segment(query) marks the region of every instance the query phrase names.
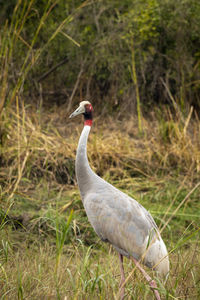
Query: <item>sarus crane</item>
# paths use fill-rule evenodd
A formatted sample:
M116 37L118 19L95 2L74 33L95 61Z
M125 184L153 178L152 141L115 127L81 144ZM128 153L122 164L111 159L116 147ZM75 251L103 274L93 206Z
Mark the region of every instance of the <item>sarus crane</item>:
M93 172L89 164L87 156L87 143L93 120L93 107L89 101L81 101L79 107L69 116L71 118L83 113L84 119L84 127L81 134L78 145L75 164L75 169L78 185L85 210L88 218L95 231L102 241L110 243L119 252L121 278L120 287L120 297L124 300L125 290L125 277L123 265L123 256L130 258L134 261L136 267L140 270L152 289L157 300L160 298L156 283L146 272L141 265L142 264L156 271L160 277L167 278L169 271L169 261L167 249L162 239L157 226L151 214L140 204L135 200L110 184Z

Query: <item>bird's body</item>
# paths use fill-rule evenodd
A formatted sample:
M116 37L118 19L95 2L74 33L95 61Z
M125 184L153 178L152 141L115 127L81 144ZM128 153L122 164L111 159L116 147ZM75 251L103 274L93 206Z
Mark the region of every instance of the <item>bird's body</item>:
M75 112L71 116L83 113L85 117L85 125L81 134L77 150L76 161L76 174L82 200L86 212L89 220L95 231L102 240L113 245L120 254L128 257L132 257L138 261L142 261L147 266L156 270L161 276L165 277L169 271L169 263L167 250L158 230L156 223L148 211L135 200L113 186L101 178L93 172L89 165L87 157L87 142L92 123L92 105L87 101L83 101Z
M121 254L128 257L132 256L137 260L143 258L144 264L151 268L156 267L154 268L160 272L160 274L165 276L169 268L168 264L167 251L164 243L161 238L156 225L152 217L144 207L135 200L119 190L101 178L93 172L89 165L87 157L87 141L91 126L86 125L83 130L78 145L76 160L76 174L83 204L89 220L95 231L102 240L111 243L117 250ZM150 249L146 250L150 244Z

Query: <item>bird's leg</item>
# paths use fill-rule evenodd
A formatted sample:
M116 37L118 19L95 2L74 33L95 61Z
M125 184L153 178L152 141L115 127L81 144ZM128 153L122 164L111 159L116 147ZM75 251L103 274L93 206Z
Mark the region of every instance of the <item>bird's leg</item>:
M140 265L136 259L132 257L131 258L134 262L136 266L141 272L145 278L148 282L150 286L150 287L154 293L156 300L161 300L159 293L157 289L157 285L155 281L153 280L152 279L145 271Z
M119 253L120 267L121 278L120 285L120 296L121 300L125 299L124 298L125 292L125 276L123 264L123 255Z

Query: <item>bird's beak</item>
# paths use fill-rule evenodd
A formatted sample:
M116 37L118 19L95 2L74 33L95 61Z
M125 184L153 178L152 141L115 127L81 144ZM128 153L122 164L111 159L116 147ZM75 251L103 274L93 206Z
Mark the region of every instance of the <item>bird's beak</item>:
M80 106L68 117L71 118L72 118L80 114L86 113L85 112L85 107L84 106Z

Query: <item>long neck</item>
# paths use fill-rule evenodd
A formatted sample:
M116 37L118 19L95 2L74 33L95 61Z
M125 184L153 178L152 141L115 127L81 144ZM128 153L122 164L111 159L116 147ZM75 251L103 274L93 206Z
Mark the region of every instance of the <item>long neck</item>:
M89 124L88 126L86 121L85 125L82 131L79 141L77 150L75 167L76 171L76 175L82 199L83 200L92 183L93 172L90 167L89 164L87 156L87 142L89 134L91 127Z

